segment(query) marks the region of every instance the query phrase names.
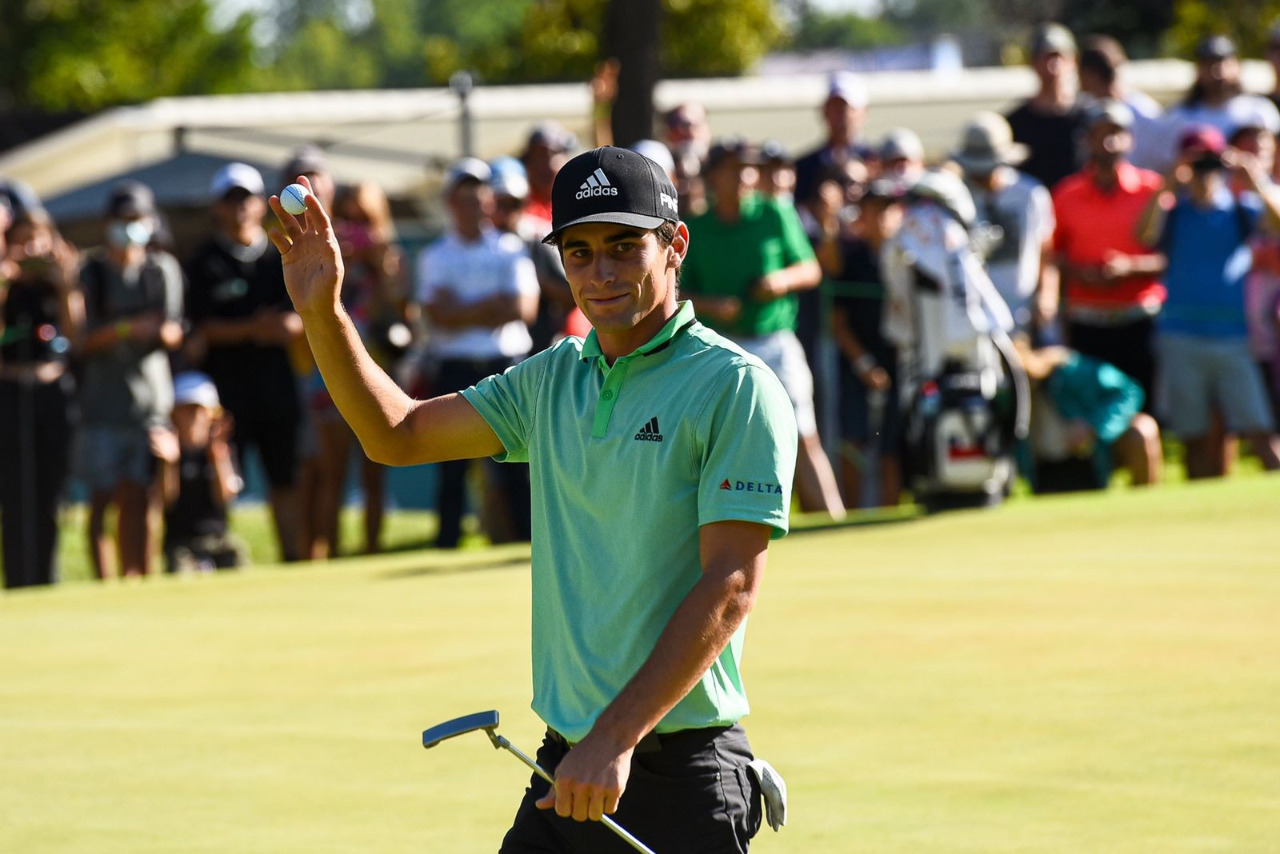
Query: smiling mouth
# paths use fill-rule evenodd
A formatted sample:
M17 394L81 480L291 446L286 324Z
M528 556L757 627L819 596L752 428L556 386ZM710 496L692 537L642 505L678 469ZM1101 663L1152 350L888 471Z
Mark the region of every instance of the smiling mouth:
M604 297L589 297L587 301L594 305L611 305L625 300L628 295L625 292L614 296Z

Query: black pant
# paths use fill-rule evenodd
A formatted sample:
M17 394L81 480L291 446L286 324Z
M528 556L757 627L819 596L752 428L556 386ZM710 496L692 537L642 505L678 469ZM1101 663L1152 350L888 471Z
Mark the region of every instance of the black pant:
M762 807L758 785L746 766L753 758L744 729L740 727L704 729L650 737L634 751L629 779L613 820L658 854L745 854L762 821ZM601 823L560 818L553 809L540 810L533 804L549 791L549 784L534 774L512 825L504 840L499 854L624 854L634 850ZM570 748L549 732L537 754L537 762L552 775Z
M1152 412L1155 375L1154 338L1155 321L1150 317L1113 326L1098 326L1070 321L1067 327L1068 343L1074 349L1083 354L1113 365L1134 380L1142 387L1145 396L1142 411Z
M52 584L56 577L56 549L58 534L58 505L67 478L74 408L74 385L69 374L54 382L29 384L7 379L0 381L0 523L2 527L4 580L7 588Z
M438 517L439 525L436 546L440 548L457 548L461 537L461 524L466 504L466 476L470 460L456 460L439 463ZM494 359L466 360L445 359L441 361L433 392L443 394L464 390L487 376L501 372L512 366L518 360L508 357ZM515 464L503 464L499 470L501 488L517 529L523 532L531 525L529 487L527 465Z

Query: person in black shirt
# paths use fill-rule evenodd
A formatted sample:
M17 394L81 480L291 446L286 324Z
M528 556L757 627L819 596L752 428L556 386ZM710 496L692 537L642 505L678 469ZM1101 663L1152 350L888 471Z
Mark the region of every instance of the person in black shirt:
M297 483L302 410L288 347L303 335L301 320L293 310L284 283L279 255L269 242L261 222L267 212L261 175L247 164L232 163L216 173L212 186L215 234L188 263L188 314L197 345L192 348L193 364L200 364L214 381L223 406L234 418L234 447L243 467L243 455L248 447L257 447L269 485L269 495L281 557L287 561L300 559L300 501Z
M840 353L839 385L842 450L841 483L849 506L896 506L900 501L901 480L899 450L902 419L896 387L898 358L894 347L881 332L884 296L880 267L881 246L895 233L901 222L902 185L885 178L871 182L863 196L853 234L829 219L817 254L832 285L832 334ZM877 485L863 483L868 470L880 471ZM869 454L877 458L870 466Z
M164 506L164 532L163 547L168 573L237 568L247 562L247 548L228 528L227 506L240 490L242 483L233 466L229 444L230 422L221 412L216 387L206 375L187 371L175 378L174 431L165 433L155 444L162 462L160 482Z
M872 165L877 161L876 152L863 140L862 129L867 113L868 97L865 85L859 77L848 72L835 72L829 79L828 95L821 108L824 123L827 128L827 137L822 144L797 159L795 163L794 198L797 206L809 202L832 167L838 167L856 159Z
M74 416L75 383L67 364L68 350L83 323L83 302L75 285L78 279L78 260L74 249L62 240L45 212L39 208L24 209L6 230L8 205L0 201L0 534L3 540L3 569L5 588L52 584L56 580L57 512L67 477Z
M1059 180L1083 168L1082 140L1086 131L1084 111L1076 100L1077 48L1072 33L1060 24L1047 24L1037 29L1031 44L1031 64L1040 83L1038 93L1006 115L1015 141L1029 146L1030 154L1019 170L1030 175L1051 190Z

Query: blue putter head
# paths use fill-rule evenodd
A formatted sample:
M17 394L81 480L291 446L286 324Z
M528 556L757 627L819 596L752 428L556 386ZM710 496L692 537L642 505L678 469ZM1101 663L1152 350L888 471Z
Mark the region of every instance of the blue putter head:
M474 731L483 730L489 735L491 742L495 738L494 734L499 722L499 714L497 709L475 713L450 720L432 727L424 731L422 737L423 746L428 749L445 740Z

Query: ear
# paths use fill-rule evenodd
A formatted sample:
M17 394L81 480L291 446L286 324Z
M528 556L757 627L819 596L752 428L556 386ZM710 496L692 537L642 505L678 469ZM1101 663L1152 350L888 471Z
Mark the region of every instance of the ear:
M678 222L676 234L671 243L667 248L668 254L668 266L677 270L682 264L689 248L689 234L685 223Z

